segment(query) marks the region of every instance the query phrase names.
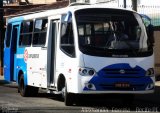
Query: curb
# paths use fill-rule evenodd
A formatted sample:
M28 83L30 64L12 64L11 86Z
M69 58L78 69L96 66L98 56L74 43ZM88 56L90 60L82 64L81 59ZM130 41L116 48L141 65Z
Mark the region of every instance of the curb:
M8 84L10 83L4 80L1 80L0 78L0 86L3 85Z
M4 76L2 75L0 75L0 80L4 80Z
M9 82L5 80L4 81L4 76L2 75L0 75L0 86L4 86L8 87L17 88L17 86L16 82Z
M4 76L2 75L0 75L0 86L5 84L9 84L9 82L5 80L4 81Z
M18 85L14 82L8 83L10 82L5 82L7 83L2 85L5 87L16 88L18 88Z
M10 87L15 88L16 88L19 86L15 83L17 82L9 82L5 80L1 79L0 80L0 86Z

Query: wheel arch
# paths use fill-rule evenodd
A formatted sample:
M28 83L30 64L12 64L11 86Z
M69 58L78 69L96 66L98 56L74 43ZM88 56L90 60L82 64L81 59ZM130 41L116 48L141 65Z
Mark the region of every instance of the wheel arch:
M27 85L27 77L26 73L22 70L19 70L18 75L17 79L18 77L17 82L19 84L20 77L23 76L24 78L24 84Z
M21 70L19 70L18 75L18 79L17 80L19 81L17 81L19 84L20 78L23 74L23 71Z
M59 74L59 76L57 82L57 90L59 91L63 90L61 89L64 88L66 79L64 75L65 74Z

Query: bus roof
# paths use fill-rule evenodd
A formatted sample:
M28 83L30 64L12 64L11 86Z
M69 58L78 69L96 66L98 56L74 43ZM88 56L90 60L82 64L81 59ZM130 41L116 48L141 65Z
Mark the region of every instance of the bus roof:
M8 20L8 24L9 23L20 21L31 19L37 18L41 18L50 16L54 15L58 15L67 13L68 11L73 12L77 11L78 10L84 9L97 8L113 9L116 9L128 11L135 12L135 11L130 10L122 8L112 7L106 7L105 5L101 4L90 4L92 5L86 4L75 4L64 8L54 9L48 10L44 10L32 12L30 12L19 14L15 17L12 18Z

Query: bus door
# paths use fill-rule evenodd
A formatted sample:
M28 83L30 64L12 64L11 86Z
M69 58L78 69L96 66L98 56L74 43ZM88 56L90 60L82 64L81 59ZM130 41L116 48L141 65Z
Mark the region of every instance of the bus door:
M16 79L16 59L17 43L17 39L19 35L19 31L20 23L15 23L17 24L13 23L15 24L8 24L6 38L5 42L4 55L4 74L5 80L10 81L15 81Z
M58 33L59 23L59 19L53 19L56 17L50 17L49 20L50 24L48 25L50 25L49 29L50 27L49 34L48 44L47 53L47 76L48 80L47 78L48 82L47 81L48 85L49 86L55 86L54 81L55 74L56 64L56 50L57 42L56 44Z

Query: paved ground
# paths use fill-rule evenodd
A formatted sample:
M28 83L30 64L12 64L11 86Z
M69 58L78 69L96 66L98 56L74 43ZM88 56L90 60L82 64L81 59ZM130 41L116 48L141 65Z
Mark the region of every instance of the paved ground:
M15 83L9 84L8 83L4 81L2 76L0 76L0 113L2 112L7 113L81 113L85 112L86 113L88 112L93 113L91 112L98 113L109 113L130 112L143 113L150 112L154 112L156 113L160 111L160 82L156 82L156 89L154 94L142 95L137 95L133 104L133 105L130 106L122 104L120 100L116 100L111 96L113 95L92 96L84 96L77 99L81 102L70 107L66 107L60 97L56 95L46 94L41 92L37 97L27 97L25 98L20 96L17 91L17 86Z

